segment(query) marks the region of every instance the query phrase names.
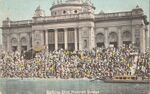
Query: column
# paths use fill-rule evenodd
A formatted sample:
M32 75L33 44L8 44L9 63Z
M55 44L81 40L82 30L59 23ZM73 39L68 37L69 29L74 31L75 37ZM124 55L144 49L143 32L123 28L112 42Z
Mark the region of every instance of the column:
M148 40L149 44L148 42L149 45L148 47L149 47L150 50L150 25L149 24L148 32L149 34L148 38L149 42ZM149 19L150 19L150 18L149 17Z
M10 45L11 45L10 41L10 37L11 36L7 35L7 51L9 52L11 48Z
M18 42L17 47L18 45L17 50L20 52L22 49L21 45L22 47L21 43L20 34L18 34L18 39L17 37L18 41L17 39Z
M65 27L64 32L64 42L65 50L69 49L68 48L68 44L67 39L68 41L67 34L67 29Z
M108 37L108 28L104 28L105 38L105 48L108 48L109 44Z
M82 32L83 32L82 28L77 28L79 32L78 31L79 35L79 50L83 50L83 46L82 48L83 45L82 38Z
M122 45L122 36L121 31L121 27L118 27L118 47L121 47Z
M140 48L141 52L143 52L144 54L145 50L145 30L143 26L140 28Z
M27 46L27 50L31 49L30 48L30 37L29 33L30 35L29 31L27 34L26 32L27 40L26 38L27 42L26 44Z
M56 28L54 32L55 32L55 50L58 50L58 32Z
M77 36L77 28L74 28L74 38L75 42L74 40L75 44L75 51L79 50L78 49Z
M135 44L135 28L136 27L132 26L132 44Z
M90 45L89 43L90 49L96 48L95 47L95 36L94 27L91 27L90 30Z
M48 30L45 30L45 46L47 52L48 50Z
M146 49L150 48L149 47L149 32L147 26L145 32L146 44Z
M29 36L28 42L28 46L27 50L33 49L32 48L32 33L28 33L28 38Z
M34 37L35 32L34 29L31 33L31 38L32 36L31 42L32 46L31 44L32 49L34 49L35 41L34 43L35 39L35 35Z

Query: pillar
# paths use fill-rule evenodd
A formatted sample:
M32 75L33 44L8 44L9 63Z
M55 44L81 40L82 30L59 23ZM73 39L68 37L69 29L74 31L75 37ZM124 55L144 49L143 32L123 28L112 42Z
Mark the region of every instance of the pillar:
M29 36L28 42L28 46L27 50L33 49L32 48L32 33L28 33L28 38Z
M10 41L10 37L11 36L7 35L7 51L9 52L11 48L10 45L11 45Z
M74 31L74 36L75 40L74 38L75 42L74 40L75 44L75 51L79 50L78 49L77 36L77 28L75 28Z
M79 31L79 50L83 50L83 49L82 45L83 47L82 43L83 45L82 40L82 32L83 32L81 28L77 28Z
M64 29L64 42L65 50L69 49L68 48L68 44L67 39L68 41L67 34L67 29Z
M94 27L91 27L90 30L90 46L89 44L90 47L88 48L92 49L95 48L95 36Z
M149 33L148 28L146 28L145 33L146 46L146 49L150 48L149 47Z
M105 48L108 48L109 44L108 39L108 28L104 28L105 38Z
M34 29L31 34L32 40L31 39L32 49L34 49L35 41L34 42L35 38L35 34L34 36L35 32Z
M121 27L118 27L118 47L121 47L122 45L122 36L121 31Z
M58 50L58 32L56 28L54 32L55 32L55 50Z
M132 26L132 44L135 44L135 28L136 27Z
M145 51L145 30L143 25L140 29L140 49L143 54Z
M22 47L21 43L20 34L18 34L18 38L17 39L18 42L17 47L18 45L17 50L20 52L22 49L21 45Z
M48 30L45 30L45 47L48 52Z

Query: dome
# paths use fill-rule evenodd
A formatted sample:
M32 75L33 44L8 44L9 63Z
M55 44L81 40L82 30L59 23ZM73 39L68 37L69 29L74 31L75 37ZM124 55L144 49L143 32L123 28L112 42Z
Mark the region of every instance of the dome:
M63 2L62 0L57 0L57 3L56 1L54 2L52 7L50 9L52 17L53 16L67 15L70 14L78 14L84 11L85 9L86 8L88 12L94 13L95 7L89 3L87 2L83 2L83 0L67 0Z
M103 10L101 10L99 14L105 14Z

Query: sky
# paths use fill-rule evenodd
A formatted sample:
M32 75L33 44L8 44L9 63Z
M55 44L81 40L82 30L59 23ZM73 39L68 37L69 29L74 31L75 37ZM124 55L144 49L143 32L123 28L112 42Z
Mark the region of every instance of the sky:
M36 8L40 5L41 9L44 9L47 16L50 15L50 11L49 10L52 5L52 2L55 0L0 0L0 28L2 24L2 21L6 19L6 17L9 17L12 21L23 20L32 19L32 17ZM96 8L95 13L99 13L102 9L105 13L109 12L113 12L126 11L130 11L138 5L139 5L139 7L143 8L145 15L149 16L149 6L150 0L91 0ZM1 33L2 35L1 29L0 32L0 45L2 42L2 38Z

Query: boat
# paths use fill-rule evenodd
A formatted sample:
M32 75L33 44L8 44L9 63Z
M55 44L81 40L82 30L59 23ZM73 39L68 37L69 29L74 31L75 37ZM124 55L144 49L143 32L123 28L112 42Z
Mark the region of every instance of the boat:
M149 84L150 82L150 80L148 79L142 79L141 77L133 76L115 76L111 78L106 78L102 80L106 83L131 83L144 84Z

